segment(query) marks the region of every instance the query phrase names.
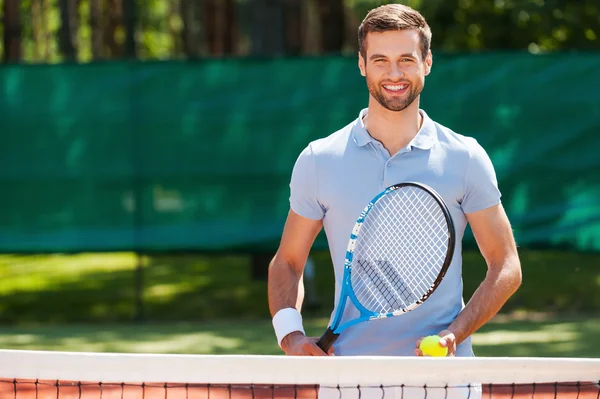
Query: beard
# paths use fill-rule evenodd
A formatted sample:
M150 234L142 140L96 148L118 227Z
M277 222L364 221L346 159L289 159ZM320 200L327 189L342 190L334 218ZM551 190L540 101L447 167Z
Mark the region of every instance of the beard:
M367 82L367 86L370 93L377 101L383 107L391 111L398 112L404 110L413 103L423 90L423 83L414 84L410 81L408 93L404 96L401 97L397 96L392 96L386 97L380 84L369 80L368 75L366 78Z

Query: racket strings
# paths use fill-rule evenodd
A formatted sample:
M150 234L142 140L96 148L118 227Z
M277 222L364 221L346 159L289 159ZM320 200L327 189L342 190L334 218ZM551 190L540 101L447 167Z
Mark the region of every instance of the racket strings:
M375 290L380 293L385 303L392 307L397 309L402 307L406 303L411 303L417 300L407 285L389 262L385 261L375 264L368 261L360 261L359 267L364 269L369 281L373 283Z
M435 199L428 193L418 188L409 186L394 191L382 197L369 212L359 232L354 252L354 263L352 267L352 286L359 302L369 310L380 313L393 313L408 308L430 291L443 265L448 247L448 226L443 212Z

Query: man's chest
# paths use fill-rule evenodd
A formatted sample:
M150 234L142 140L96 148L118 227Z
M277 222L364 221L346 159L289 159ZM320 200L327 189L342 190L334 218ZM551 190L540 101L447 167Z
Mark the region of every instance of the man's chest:
M388 186L404 182L417 182L428 185L440 194L449 207L455 209L460 206L459 202L462 195L464 170L453 166L448 158L431 151L414 151L404 154L399 154L387 160L376 153L364 153L352 160L340 158L337 162L332 162L326 169L319 172L320 200L326 211L326 219L335 223L346 223L351 226L372 198Z

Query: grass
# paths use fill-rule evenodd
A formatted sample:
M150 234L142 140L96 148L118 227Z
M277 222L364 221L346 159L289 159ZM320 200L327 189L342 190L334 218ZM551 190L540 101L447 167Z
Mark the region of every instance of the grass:
M83 254L0 255L0 324L35 323L50 324L82 323L131 322L143 312L146 322L199 322L240 317L250 320L261 320L268 316L266 278L253 278L251 257L247 255L155 254L138 257L133 253ZM600 254L586 254L564 251L520 251L523 268L523 285L505 306L504 311L524 310L540 312L592 312L600 309ZM309 315L323 317L329 313L333 302L333 274L329 254L324 251L312 254L316 264L315 286L323 305ZM473 250L464 252L464 296L467 300L485 275L486 266L480 254ZM267 267L269 256L263 256L259 263L263 267ZM138 260L142 266L142 274L135 274ZM135 289L140 276L142 290Z
M508 316L500 315L484 326L473 336L473 343L476 355L480 356L503 357L577 357L600 358L600 349L596 343L597 339L600 334L600 314L583 314L533 315L525 313Z
M239 322L224 321L201 323L91 325L68 325L25 327L0 327L0 347L8 349L146 353L217 354L283 354L277 346L269 319ZM473 336L474 349L477 356L502 357L583 357L600 358L600 350L595 342L600 334L600 315L551 315L535 316L527 314L523 317L518 315L499 315ZM324 317L306 320L307 334L320 335L326 326L327 321Z
M131 253L100 254L0 255L0 348L114 352L238 354L282 354L275 343L268 311L266 279L253 277L251 256L238 255L156 254L139 257ZM473 336L476 355L483 356L600 357L594 341L600 334L600 255L555 251L533 251L521 250L524 284L503 310L503 314L486 325ZM320 335L325 328L333 300L333 276L329 255L322 252L313 254L316 265L315 291L321 299L322 307L305 312L306 329L311 335ZM485 265L478 251L466 251L463 272L466 301L485 275ZM136 291L136 266L141 258L143 290ZM143 302L144 323L134 324L139 299Z
M165 255L144 256L139 259L132 253L94 254L0 255L0 323L20 323L125 322L134 320L138 312L138 300L143 303L143 311L148 320L163 321L194 321L218 318L222 315L232 315L236 312L255 318L260 318L269 314L266 308L266 282L251 280L249 258L241 256ZM142 265L143 290L138 298L136 289L136 267L139 260Z

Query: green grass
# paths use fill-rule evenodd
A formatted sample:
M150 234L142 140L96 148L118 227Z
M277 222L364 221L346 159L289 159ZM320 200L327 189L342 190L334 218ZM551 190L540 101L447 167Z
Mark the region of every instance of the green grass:
M252 279L251 257L242 255L154 254L141 257L143 289L138 299L136 288L136 269L138 258L132 253L99 254L0 255L0 324L41 324L133 322L138 310L137 305L141 299L145 320L152 322L199 322L240 317L250 320L261 320L268 316L266 279ZM600 254L586 254L563 251L520 251L523 270L523 285L504 307L504 311L526 310L537 312L591 312L600 310ZM322 308L309 312L310 316L325 316L329 314L333 301L333 274L329 254L325 252L313 253L316 266L316 289L322 301ZM478 251L464 251L464 296L467 300L485 275L486 266ZM264 256L261 264L268 265L268 256Z
M145 323L133 324L136 308L136 266L139 259L132 253L104 254L0 255L0 348L9 348L110 352L282 354L275 342L269 318L266 279L252 278L251 257L240 255L159 254L142 256L143 273L142 297ZM519 356L600 357L600 350L593 344L600 332L600 255L553 251L522 251L523 285L504 308L501 315L485 326L474 337L475 351L478 356ZM316 265L316 291L322 302L322 307L304 312L308 332L316 336L324 331L333 300L333 274L328 253L313 253ZM480 253L467 250L464 255L464 295L466 301L484 276L486 268Z
M0 255L0 323L124 322L133 320L137 312L136 275L137 257L131 253L106 254ZM141 257L143 286L141 298L143 302L143 311L148 320L163 321L198 321L236 314L251 318L262 318L268 315L265 281L255 281L250 278L250 259L243 256L157 255Z
M277 346L269 320L240 322L226 321L203 323L89 325L68 325L29 327L0 327L0 348L9 349L147 353L216 354L283 354ZM596 343L600 330L600 315L544 315L543 317L531 316L524 318L499 316L476 333L473 338L476 356L503 357L585 357L600 358L600 349ZM326 326L327 320L323 318L306 320L307 334L320 335Z
M600 335L600 314L595 314L524 315L525 317L506 316L501 315L482 327L473 337L473 344L477 356L507 357L583 357L600 358L600 347L595 343Z

